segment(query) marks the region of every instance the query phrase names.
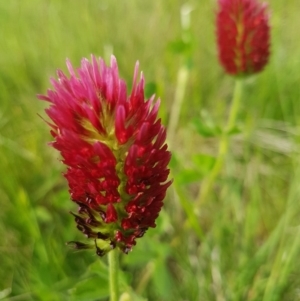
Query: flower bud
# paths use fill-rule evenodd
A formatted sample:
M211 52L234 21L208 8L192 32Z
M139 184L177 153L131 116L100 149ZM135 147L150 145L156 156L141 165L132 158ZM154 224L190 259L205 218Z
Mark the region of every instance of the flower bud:
M270 52L270 30L266 4L261 4L255 0L219 0L219 6L216 21L216 28L219 60L227 73L233 75L248 75L259 72L263 69L269 60Z

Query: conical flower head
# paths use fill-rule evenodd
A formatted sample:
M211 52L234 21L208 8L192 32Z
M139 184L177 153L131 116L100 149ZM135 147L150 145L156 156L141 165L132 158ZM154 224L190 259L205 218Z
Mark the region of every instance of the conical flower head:
M155 221L161 209L166 192L171 183L167 180L169 173L168 165L171 155L167 149L166 138L166 131L157 117L159 106L159 101L154 102L154 96L146 101L144 95L144 80L143 76L138 80L138 63L135 69L131 94L127 97L126 84L119 76L116 58L111 57L111 66L106 66L103 60L92 57L92 63L83 58L80 68L76 72L69 61L66 62L71 77L66 76L61 70L57 72L58 80L51 79L53 89L48 91L47 95L39 95L40 99L50 102L50 107L45 111L52 121L49 123L54 140L51 145L59 151L67 168L65 176L68 182L71 199L79 205L78 213L73 213L78 229L91 239L86 243L70 242L77 248L96 248L97 255L103 255L113 248L118 247L126 254L136 243L135 239L141 237L149 227L155 227Z
M217 39L219 59L227 73L234 75L247 75L259 72L264 68L268 61L270 53L270 30L266 4L262 4L254 0L219 0L219 9L217 13L216 28L217 26Z

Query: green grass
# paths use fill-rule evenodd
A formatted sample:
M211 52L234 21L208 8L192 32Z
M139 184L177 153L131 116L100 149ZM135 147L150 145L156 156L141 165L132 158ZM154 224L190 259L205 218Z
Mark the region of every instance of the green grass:
M121 76L131 85L134 64L138 59L146 78L148 92L155 92L162 100L161 116L165 125L169 122L178 85L177 74L180 68L187 68L188 79L174 138L170 143L173 154L171 165L174 183L165 200L165 206L157 222L157 227L148 231L129 255L121 255L122 281L121 291L131 295L130 300L181 301L281 301L300 300L300 229L300 160L299 155L300 133L300 67L299 13L300 5L298 0L270 0L272 32L272 54L270 63L262 73L247 80L237 123L239 131L230 137L230 148L223 167L206 202L201 208L197 208L196 201L201 182L210 170L217 154L219 137L214 131L208 135L202 128L221 128L226 122L234 85L233 79L225 75L217 60L214 32L215 1L190 1L191 28L183 33L181 28L180 10L185 1L116 0L98 1L42 0L20 1L13 0L0 2L0 153L0 300L58 300L85 301L108 300L107 259L100 259L92 252L75 252L67 248L64 242L82 238L68 212L76 208L69 199L67 184L61 174L63 168L56 151L46 145L51 138L46 125L38 115L46 116L43 111L46 105L36 99L36 93L44 93L49 86L49 77L54 75L57 68L65 69L65 57L70 58L74 65L79 66L81 57L89 57L92 52L108 60L112 52L117 56Z

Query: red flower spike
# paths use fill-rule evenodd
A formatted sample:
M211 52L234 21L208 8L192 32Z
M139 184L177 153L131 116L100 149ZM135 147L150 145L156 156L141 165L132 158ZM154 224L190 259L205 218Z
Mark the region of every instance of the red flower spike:
M96 252L100 257L116 246L125 253L129 252L136 243L135 239L143 236L149 227L155 227L155 221L163 204L163 200L171 181L167 182L169 171L167 167L171 157L166 144L166 131L157 117L159 105L159 100L154 103L154 96L146 101L144 95L144 80L143 75L138 82L138 62L135 66L132 93L127 97L126 84L119 76L116 59L112 57L110 67L105 65L104 61L92 56L92 63L85 59L81 60L81 66L76 72L69 60L67 60L67 67L71 77L67 77L61 70L57 72L58 80L51 79L53 90L48 90L47 95L38 95L39 99L50 102L50 107L45 111L53 122L47 122L50 127L54 141L50 144L61 153L63 163L68 167L64 175L68 182L71 199L79 205L78 213L72 213L79 229L90 239L87 243L70 242L71 245L78 249L96 248Z
M219 8L217 13L216 28L219 59L222 65L228 74L235 75L248 75L259 72L263 69L268 62L270 54L270 33L269 20L267 12L267 4L261 4L255 0L219 0Z

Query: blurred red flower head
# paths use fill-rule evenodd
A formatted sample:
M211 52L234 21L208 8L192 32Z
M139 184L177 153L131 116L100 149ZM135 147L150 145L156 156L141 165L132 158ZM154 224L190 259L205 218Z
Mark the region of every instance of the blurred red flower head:
M71 199L79 205L78 213L73 213L78 229L84 233L90 239L87 243L71 242L75 248L95 248L98 255L103 255L111 249L118 247L126 253L136 244L135 239L142 236L149 227L155 227L155 221L161 209L166 192L171 183L167 180L169 173L168 164L172 154L167 150L166 137L166 130L157 117L159 106L159 100L154 103L154 96L146 101L144 95L144 79L143 74L138 82L138 62L135 68L132 92L127 97L126 84L119 76L116 59L112 55L111 66L106 66L103 60L92 57L92 63L83 58L80 68L76 72L69 61L66 62L71 77L66 76L61 70L57 72L58 80L50 79L53 87L46 95L38 95L39 99L49 101L50 107L45 111L52 121L49 123L54 141L50 144L60 152L67 169L65 176L68 181Z
M220 61L227 73L234 75L247 75L259 72L263 69L269 60L270 50L270 32L269 21L267 11L267 6L265 3L261 4L256 0L219 0L219 6L216 19L218 52Z

